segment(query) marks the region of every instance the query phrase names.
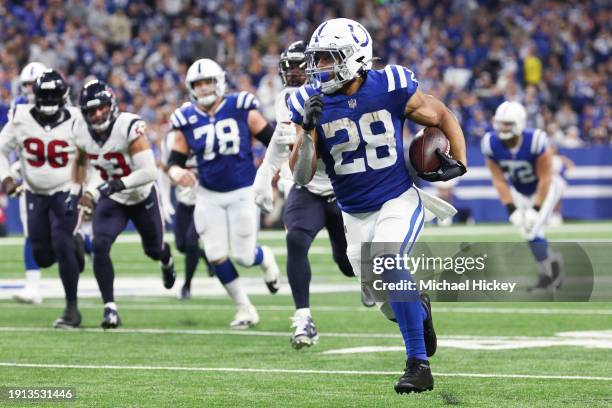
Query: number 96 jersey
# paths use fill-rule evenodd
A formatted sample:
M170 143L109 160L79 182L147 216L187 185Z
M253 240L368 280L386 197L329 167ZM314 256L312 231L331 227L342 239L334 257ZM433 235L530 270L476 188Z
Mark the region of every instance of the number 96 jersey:
M99 142L92 136L85 121L81 116L75 125L77 148L86 153L90 165L96 169L104 181L121 178L129 175L135 169L129 150L131 144L141 136L146 136L146 124L139 116L131 113L120 112L113 124L108 138ZM134 205L140 203L148 197L154 182L137 187L124 190L109 196L115 201L125 205Z
M201 186L209 190L220 192L226 192L253 185L256 171L253 161L252 144L252 136L249 130L247 120L249 111L258 107L259 103L253 95L247 92L240 93L227 95L213 113L208 114L200 110L189 101L184 104L171 115L171 121L173 128L182 132L190 149L196 157L199 182Z
M323 111L316 131L318 135L317 149L323 161L341 209L348 213L363 213L377 211L386 202L401 195L413 185L403 154L403 135L404 113L407 102L417 89L418 84L411 70L398 65L388 65L382 70L374 70L368 71L364 81L356 93L350 96L342 93L323 95ZM302 124L305 102L311 95L321 92L310 85L303 85L288 99L293 123Z
M62 121L51 126L45 126L38 122L31 113L34 105L28 104L20 104L15 106L7 123L0 134L0 154L7 156L10 151L18 147L21 161L21 172L26 188L36 194L51 195L59 191L66 191L70 188L71 180L71 169L75 154L73 126L75 119L80 116L79 110L71 107L64 109L64 117Z

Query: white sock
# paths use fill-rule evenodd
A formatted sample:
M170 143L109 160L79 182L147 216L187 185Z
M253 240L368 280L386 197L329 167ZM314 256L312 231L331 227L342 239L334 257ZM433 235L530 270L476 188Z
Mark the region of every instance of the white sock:
M40 291L40 284L41 274L40 270L26 270L26 287L34 291Z
M301 309L296 309L295 314L294 316L297 317L304 318L311 317L311 313L309 308L299 308Z
M114 310L117 311L117 304L116 306L115 302L108 302L104 304L105 309L106 308L109 308Z
M244 305L248 305L251 303L246 292L242 286L238 277L232 281L224 285L225 289L233 300L234 300L235 304L239 306Z

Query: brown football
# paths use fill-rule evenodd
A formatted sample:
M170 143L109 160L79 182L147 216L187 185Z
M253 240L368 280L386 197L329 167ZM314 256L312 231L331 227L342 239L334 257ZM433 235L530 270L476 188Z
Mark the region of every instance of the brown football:
M438 127L426 127L412 142L409 149L409 155L412 166L420 173L437 171L440 167L441 163L435 152L437 148L449 155L450 149L450 145L449 141L443 132Z

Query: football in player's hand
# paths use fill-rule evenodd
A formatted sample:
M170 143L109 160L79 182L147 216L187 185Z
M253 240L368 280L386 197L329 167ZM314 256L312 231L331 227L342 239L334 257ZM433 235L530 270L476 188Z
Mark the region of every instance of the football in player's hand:
M449 141L443 132L439 128L433 127L428 127L418 133L412 142L409 149L409 156L412 165L418 173L435 172L440 168L441 164L439 157L436 153L436 149L440 149L440 151L449 154L450 150L450 145Z

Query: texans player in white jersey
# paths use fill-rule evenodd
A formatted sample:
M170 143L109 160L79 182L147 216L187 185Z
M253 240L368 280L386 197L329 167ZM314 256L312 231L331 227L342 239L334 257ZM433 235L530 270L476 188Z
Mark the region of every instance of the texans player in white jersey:
M343 215L348 246L347 254L356 275L361 276L361 242L400 242L402 254L408 254L421 231L425 217L423 206L427 207L431 197L414 188L403 154L403 125L406 118L423 125L439 127L449 139L452 157L438 150L441 166L438 171L420 174L426 181L450 180L465 173L466 153L464 137L457 119L445 105L437 99L420 91L413 72L401 66L387 65L384 70L372 70L372 37L362 25L349 19L340 18L325 21L315 31L306 50L309 85L302 86L288 99L293 121L297 124L297 138L289 160L296 184L307 185L315 174L319 158L323 160ZM405 373L394 386L397 393L419 392L434 389L428 358L436 351L436 340L428 297L413 290L406 293L388 292L390 301L378 304L386 317L397 322L405 343L407 359ZM396 271L405 279L411 279L410 272L398 266ZM382 254L393 258L398 254Z
M138 115L118 111L115 95L110 87L100 80L91 80L83 86L80 96L80 106L82 115L75 124L77 154L73 174L75 183L85 183L89 163L95 168L87 183L84 193L79 202L79 209L93 219L93 269L104 303L103 319L101 325L105 329L118 327L121 323L114 297L114 269L110 255L111 247L117 237L125 228L129 220L133 223L141 237L144 252L150 258L160 262L164 286L169 290L174 284L176 276L174 269L170 246L163 241L164 227L155 182L157 175L156 163L146 135L146 124Z
M291 147L295 142L296 134L295 126L291 124L287 100L306 80L306 59L305 54L306 44L303 40L291 44L281 55L279 63L279 72L285 88L276 98L276 129L262 163L258 169L254 184L255 202L265 211L270 212L272 208L272 179L279 169L286 189L287 200L284 212L284 223L286 228L287 256L287 274L296 310L292 319L294 331L290 344L296 349L312 346L318 342L318 334L310 312L309 291L311 273L308 252L314 238L321 229L326 228L329 234L334 260L343 274L350 277L355 277L346 254L347 245L343 227L342 214L337 204L329 178L325 173L323 162L319 160L317 170L312 180L305 186L294 185L288 163Z
M27 215L25 194L19 194L19 209L20 219L23 226L25 238L23 254L26 279L24 288L13 295L13 299L21 303L32 304L40 304L42 301L42 296L40 288L40 269L33 256L30 242L27 232ZM29 62L22 70L19 76L20 92L22 93L12 101L7 118L11 118L16 106L22 104L34 104L33 85L38 76L47 69L41 62ZM20 172L20 161L17 160L11 168L15 180L22 180Z
M78 110L67 106L69 89L61 75L53 70L46 70L36 78L33 88L34 104L17 104L13 110L9 121L0 134L0 178L3 190L9 195L16 193L19 187L9 174L8 153L17 148L20 158L27 212L27 235L30 241L34 258L39 266L45 268L57 262L66 297L66 307L63 315L54 322L55 328L75 328L80 326L81 316L77 307L77 290L79 274L84 265L82 249L82 241L78 242L73 236L77 221L76 212L66 212L66 206L70 203L71 181L71 167L75 154L73 126L79 115Z
M255 170L251 145L253 136L268 146L273 130L257 109L259 103L252 94L245 92L225 95L225 73L217 63L209 59L202 59L193 63L188 70L185 81L191 101L186 103L172 114L171 122L175 132L175 141L168 163L168 174L175 184L183 186L193 186L197 184L196 206L194 214L196 229L203 242L205 252L217 276L237 306L237 312L229 327L243 330L258 323L259 317L242 286L232 260L243 266L261 266L268 289L274 294L279 288L279 270L270 248L257 246L257 210L253 196L253 185ZM184 166L191 151L195 155L198 171L198 177Z
M212 268L199 244L199 238L195 226L194 214L197 190L195 187L177 186L175 192L177 205L175 209L171 201L171 190L170 181L166 173L167 167L167 161L175 139L175 131L170 131L161 146L161 153L164 171L159 175L158 182L160 189L160 197L162 201L162 208L166 222L173 222L173 230L177 250L185 255L185 281L177 296L178 300L186 300L191 299L191 283L200 258L205 262L210 276L214 276ZM186 169L197 171L196 159L192 154L186 162Z
M563 271L563 262L560 254L550 249L544 234L545 226L561 197L565 182L559 174L554 174L553 167L554 154L543 131L526 127L527 112L519 102L505 101L497 108L493 119L494 131L486 133L481 142L481 148L492 176L492 181L499 195L501 201L507 208L510 222L518 228L523 238L528 241L532 253L539 265L540 272L537 283L529 287L528 291L542 291L558 289L562 285Z

